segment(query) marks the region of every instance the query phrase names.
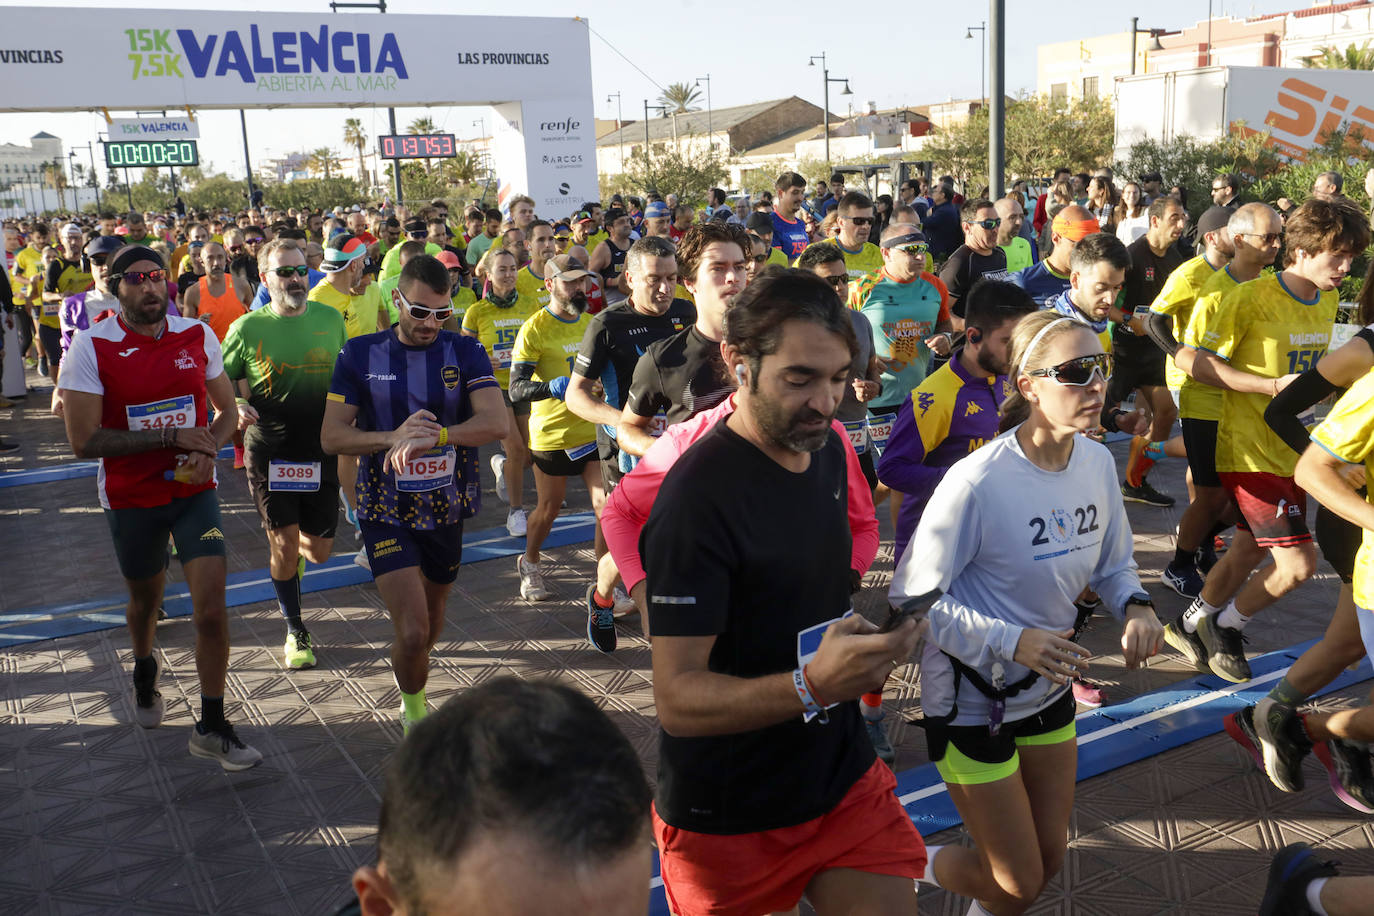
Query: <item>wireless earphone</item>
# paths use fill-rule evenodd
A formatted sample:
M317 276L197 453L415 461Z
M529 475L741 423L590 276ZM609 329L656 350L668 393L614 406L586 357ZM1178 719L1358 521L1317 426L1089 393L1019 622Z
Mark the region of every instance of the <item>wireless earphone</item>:
M739 387L746 387L747 383L747 371L743 365L737 365L735 368L735 373Z
M966 333L967 340L971 343L978 343L981 338L981 334L975 329L969 329Z

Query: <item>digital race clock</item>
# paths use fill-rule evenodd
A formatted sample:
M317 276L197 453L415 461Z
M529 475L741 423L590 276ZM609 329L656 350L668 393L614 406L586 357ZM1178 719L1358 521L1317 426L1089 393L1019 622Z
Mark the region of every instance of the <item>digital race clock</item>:
M195 140L159 140L155 141L108 141L104 143L107 168L186 166L198 166L198 146Z
M378 137L381 158L395 159L414 158L453 158L456 154L456 143L454 134L431 134L427 135L383 135Z

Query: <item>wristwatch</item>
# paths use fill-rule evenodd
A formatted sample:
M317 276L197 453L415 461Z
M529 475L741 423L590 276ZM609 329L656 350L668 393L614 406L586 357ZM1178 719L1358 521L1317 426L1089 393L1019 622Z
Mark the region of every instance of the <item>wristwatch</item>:
M1148 607L1154 610L1155 606L1150 596L1146 593L1142 592L1138 592L1130 596L1125 602L1125 606L1136 605Z

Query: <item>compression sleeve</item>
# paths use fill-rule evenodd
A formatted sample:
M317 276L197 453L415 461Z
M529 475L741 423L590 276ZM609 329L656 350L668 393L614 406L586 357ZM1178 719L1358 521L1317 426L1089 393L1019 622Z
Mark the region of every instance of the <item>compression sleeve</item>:
M547 382L535 381L533 377L535 369L535 364L527 362L514 362L510 368L509 393L510 399L515 402L543 400L553 396Z
M1149 336L1164 352L1167 356L1172 357L1182 345L1173 336L1173 319L1169 316L1158 312L1150 311L1146 317L1146 329Z
M1309 440L1309 433L1298 416L1331 394L1339 388L1324 377L1315 366L1302 374L1271 400L1264 412L1265 423L1292 449L1300 455L1306 450Z

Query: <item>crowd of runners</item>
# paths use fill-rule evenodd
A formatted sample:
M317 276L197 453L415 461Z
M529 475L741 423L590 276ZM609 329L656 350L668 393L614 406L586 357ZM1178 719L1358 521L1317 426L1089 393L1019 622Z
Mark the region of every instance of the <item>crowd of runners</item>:
M1227 717L1224 728L1281 792L1303 788L1302 761L1315 755L1345 805L1374 814L1374 707L1304 713L1303 703L1374 649L1374 534L1364 475L1374 455L1374 266L1348 315L1337 291L1371 243L1370 216L1325 175L1301 205L1242 202L1235 176L1217 176L1212 205L1195 219L1156 174L1121 183L1107 168L1087 177L1060 172L1041 196L963 197L949 178L904 182L893 200L783 172L770 195L731 206L718 188L702 210L668 195L585 203L575 214L539 214L529 197L451 212L444 200L418 207L110 215L6 223L5 322L19 342L1 353L49 377L73 455L99 461L98 494L128 593L133 719L150 729L164 717L154 645L169 561L180 562L192 599L200 706L188 750L237 771L263 759L225 713L230 640L218 474L243 472L268 539L268 567L283 621L283 667L303 671L327 656L302 615L301 579L350 528L395 629L390 658L407 735L385 791L379 865L354 876L363 912L418 911L451 880L433 869L438 817L417 807L425 759L463 766L434 810L492 825L505 798L474 814L458 796L518 762L490 710L461 699L428 716L425 683L462 558L462 533L489 479L504 504L522 600L550 601L541 554L574 477L586 488L597 523L582 612L591 648L616 652L619 629L652 634L653 688L661 735L653 806L624 739L575 693L506 683L500 697L605 792L580 802L567 827L630 890L605 896L605 912L642 912L648 873L615 863L653 835L669 905L678 915L794 913L803 895L819 913L914 913L920 882L970 898L969 914L1017 915L1031 906L1064 862L1076 773L1075 712L1105 702L1078 636L1096 613L1116 618L1126 668L1166 651L1233 684L1251 680L1244 629L1328 562L1344 583L1326 633L1258 703ZM917 650L927 747L974 845L927 847L897 797L882 689ZM1374 879L1342 876L1311 847L1295 843L1276 857L1262 913L1367 913ZM1141 583L1124 502L1172 507L1149 474L1187 478L1175 553L1157 583ZM852 606L879 549L882 503L895 533L888 619L871 623ZM1182 616L1160 620L1146 584L1189 599ZM577 752L578 738L598 743L618 788ZM471 760L445 743L467 733L485 749ZM1123 481L1104 442L1129 441Z

